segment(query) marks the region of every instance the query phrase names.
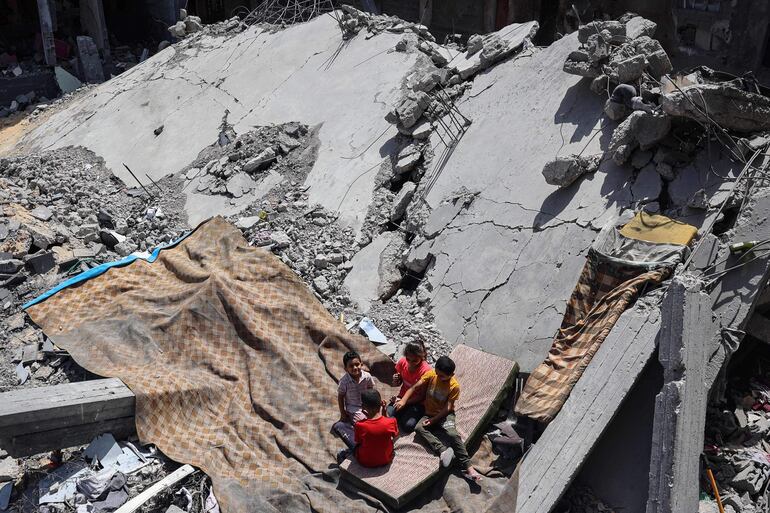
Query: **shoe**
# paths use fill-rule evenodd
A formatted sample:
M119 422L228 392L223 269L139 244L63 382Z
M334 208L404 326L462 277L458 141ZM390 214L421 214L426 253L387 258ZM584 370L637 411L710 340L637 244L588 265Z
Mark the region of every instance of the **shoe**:
M350 449L342 449L337 453L336 458L337 463L340 464L348 457L350 453Z
M454 452L452 448L448 448L441 452L439 456L442 467L448 467L452 462L454 458Z

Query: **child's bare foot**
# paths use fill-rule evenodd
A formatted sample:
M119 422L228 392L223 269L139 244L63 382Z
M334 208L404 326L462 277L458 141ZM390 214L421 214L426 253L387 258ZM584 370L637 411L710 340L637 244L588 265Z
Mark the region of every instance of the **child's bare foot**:
M482 475L477 472L473 467L470 467L462 473L463 477L472 482L478 482L483 479Z

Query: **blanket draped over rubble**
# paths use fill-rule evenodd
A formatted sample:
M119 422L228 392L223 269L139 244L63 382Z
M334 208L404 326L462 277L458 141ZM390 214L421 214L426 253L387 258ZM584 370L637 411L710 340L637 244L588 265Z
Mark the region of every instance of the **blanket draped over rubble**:
M303 282L271 252L250 247L239 231L219 217L202 224L178 245L162 250L153 264L139 259L63 290L28 308L29 315L57 345L67 350L81 366L99 375L120 378L136 395L136 429L142 441L155 444L169 457L201 468L211 477L223 511L331 511L336 508L327 495L316 490L324 481L307 476L327 470L341 444L329 434L329 427L336 419L336 382L343 374L341 356L348 350L358 351L375 376L386 381L393 373L393 363L362 337L351 334L323 308Z
M547 357L530 375L515 408L516 413L547 424L558 414L573 388L623 312L646 290L659 285L670 276L676 264L680 262L685 248L696 232L694 228L657 215L654 225L640 214L619 231L613 222L605 227L590 249L582 272L567 304L563 320ZM623 235L636 232L644 235L635 239ZM689 239L684 242L682 232L689 234ZM638 226L648 226L644 231Z

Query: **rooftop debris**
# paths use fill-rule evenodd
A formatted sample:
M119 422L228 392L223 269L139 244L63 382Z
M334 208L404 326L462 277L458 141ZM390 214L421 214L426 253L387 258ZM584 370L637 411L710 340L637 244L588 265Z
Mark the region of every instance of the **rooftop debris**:
M426 342L430 362L462 340L495 351L485 338L507 329L512 312L489 307L491 294L502 294L509 311L520 307L534 284L519 278L523 269L537 267L552 298L522 324L530 343L542 318L561 315L569 293L553 276L571 259L580 262L605 216L640 210L688 220L700 228L698 243L713 244L717 254L733 241L735 223L751 204L754 194L766 187L764 157L770 137L769 93L752 76L734 77L702 67L675 74L655 22L630 13L616 20L591 21L553 45L573 44L560 56L557 69L591 80L571 83L570 99L553 112L554 124L577 126L570 141L533 127L527 137L561 138L561 145L530 156L548 185L559 187L540 204L539 192L513 161L500 164L521 183L476 179L488 168L458 175L450 195L430 196L456 149L473 145L488 149L478 127L497 115L472 101L482 95L511 99L500 91L505 74L519 73L521 61L547 53L530 42L539 28L536 22L511 25L491 34L475 34L462 43L439 44L425 25L365 12L325 0L264 1L254 10L209 26L183 9L165 36L185 40L166 53L170 60L160 65L162 81L177 80L165 71L176 70L206 93L228 96L218 134L193 152L183 169L173 166L160 181L144 162L125 162L134 181L124 186L96 155L82 148L60 149L0 160L0 306L6 314L0 329L0 391L19 386L38 386L91 377L25 317L19 306L68 277L173 240L210 215L225 214L251 245L266 248L293 270L334 317L349 321L348 330L362 329L386 356L397 357L408 340ZM320 17L341 35L339 46L317 70L326 74L357 43L378 37L394 38L389 53L414 63L401 82L377 92L373 102L387 106L390 132L361 134L383 159L372 167L352 170L376 177L353 224L342 204L362 183L346 181L325 158L340 149L322 145L323 118L293 119L290 106L258 123L243 122L246 115L265 106L243 102L223 85L230 75L213 84L185 68L182 55L217 51L210 39L278 33ZM212 486L189 466L179 468L105 435L85 450L65 451L63 463L51 459L49 479L62 481L59 487L38 479L37 459L18 460L0 455L0 510L9 499L15 509L43 496L43 511L87 511L125 502L118 511L218 511ZM727 400L713 400L709 408L703 466L713 470L727 512L767 510L770 472L763 398L765 377L760 371L746 382L731 381ZM25 93L0 109L0 118L24 111L31 121L91 92L60 67L53 76L74 94L51 104L37 92ZM607 488L573 485L553 511L619 511L598 497ZM490 433L513 461L519 458L536 438L522 419ZM163 152L179 133L173 113L138 125ZM78 46L91 81L101 82L102 65L92 39L85 37ZM348 188L336 209L312 196L320 168L330 190ZM113 48L119 72L147 60L150 49ZM585 116L580 89L590 90L604 99L604 118L598 104L591 116ZM35 72L34 65L12 62L1 73L9 78ZM755 246L733 258L764 258L764 241L750 241ZM448 236L456 236L468 262L441 245ZM168 470L183 480L155 497ZM504 262L500 268L478 259L475 245ZM552 488L562 493L578 469L569 468ZM701 509L712 511L711 488L703 479ZM542 267L541 258L557 250L567 256ZM518 186L537 199L531 204L509 190ZM372 66L371 76L377 76L376 54L354 64ZM579 213L595 207L596 202L607 211L587 219ZM536 347L517 343L535 359L543 358ZM655 297L645 288L650 305L664 293L666 281ZM546 108L532 93L532 111ZM500 134L498 145L505 147L510 134ZM537 238L558 231L557 241ZM511 194L489 196L498 186ZM723 274L707 275L711 287ZM134 87L122 83L116 97ZM351 137L349 148L360 148L360 141ZM589 126L586 144L578 132ZM460 166L476 166L466 155ZM440 330L454 330L451 342ZM548 71L545 58L536 74ZM64 485L68 472L79 477ZM346 160L360 159L357 149Z

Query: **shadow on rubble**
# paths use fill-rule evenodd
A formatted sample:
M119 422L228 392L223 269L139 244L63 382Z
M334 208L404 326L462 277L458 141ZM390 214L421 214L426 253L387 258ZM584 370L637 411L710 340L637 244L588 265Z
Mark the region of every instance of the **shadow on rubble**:
M566 188L556 190L545 198L533 223L533 228L537 231L544 228L550 221L559 220L560 215L572 202L581 187L584 187L584 182L596 180L601 180L600 196L605 203L604 208L608 209L614 205L627 207L633 203L630 194L628 184L632 178L632 172L617 165L606 156L595 173L585 175Z
M583 79L572 86L567 90L554 116L554 123L558 125L565 124L574 126L575 130L570 140L564 142L577 143L594 136L593 130L599 120L603 118L603 104L602 99L592 92L589 88L590 79ZM602 129L601 143L604 148L609 142L614 126L609 126L605 123Z

